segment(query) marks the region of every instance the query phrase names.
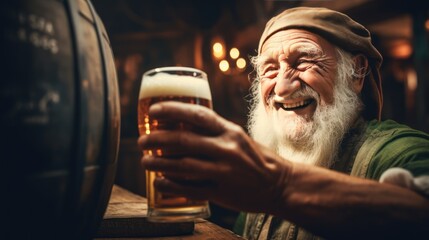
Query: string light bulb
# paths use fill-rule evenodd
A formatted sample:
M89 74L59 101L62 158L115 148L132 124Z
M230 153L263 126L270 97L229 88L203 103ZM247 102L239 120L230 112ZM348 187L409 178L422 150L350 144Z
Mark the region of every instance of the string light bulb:
M228 61L224 60L222 60L221 62L220 60L219 67L222 72L227 72L229 69L229 65Z
M244 69L246 66L247 65L245 59L243 58L238 58L236 61L236 66L240 69Z
M233 59L237 59L239 57L240 53L238 49L234 47L234 48L231 49L229 53L231 58Z
M213 55L216 59L220 59L224 57L225 55L225 50L223 46L220 42L216 42L213 44L212 51Z

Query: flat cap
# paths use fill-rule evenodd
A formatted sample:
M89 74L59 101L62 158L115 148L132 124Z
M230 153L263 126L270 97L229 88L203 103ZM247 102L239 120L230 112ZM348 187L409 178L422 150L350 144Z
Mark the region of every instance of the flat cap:
M372 43L370 32L363 26L352 19L348 16L340 12L325 8L300 7L285 10L268 21L259 42L258 53L261 54L262 48L265 42L276 32L288 29L301 29L309 31L319 35L338 47L352 54L362 54L367 57L370 69L369 73L365 80L362 92L362 99L365 105L364 113L364 117L368 119L372 118L376 118L380 119L383 101L382 94L382 88L380 72L380 68L382 61L382 56Z

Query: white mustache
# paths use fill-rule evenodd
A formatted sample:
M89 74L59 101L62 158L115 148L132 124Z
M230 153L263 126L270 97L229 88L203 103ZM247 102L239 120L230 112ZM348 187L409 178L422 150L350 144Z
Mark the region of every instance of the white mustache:
M266 102L269 105L274 102L283 102L294 99L304 97L310 97L316 99L317 103L319 99L319 96L316 91L315 91L311 88L307 86L304 86L304 87L294 92L288 96L280 96L274 93L272 93L267 97Z

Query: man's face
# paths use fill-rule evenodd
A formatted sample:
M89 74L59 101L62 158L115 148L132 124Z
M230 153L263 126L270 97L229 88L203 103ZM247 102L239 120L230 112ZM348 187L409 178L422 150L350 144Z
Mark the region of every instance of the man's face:
M305 30L289 29L290 30L279 31L266 40L262 48L258 71L260 75L261 91L262 97L268 114L273 115L285 121L292 120L299 116L309 122L318 107L328 105L333 102L333 93L335 82L337 61L334 46L322 38ZM312 96L308 92L299 94L299 91L306 88L316 96Z
M339 145L344 135L356 119L359 113L361 105L360 99L352 84L354 68L353 57L342 50L336 48L321 37L303 30L286 30L278 32L269 38L263 46L261 54L255 61L259 76L259 81L255 81L253 87L255 99L249 119L249 130L253 138L262 144L271 148L284 158L292 161L309 163L328 167L336 157Z

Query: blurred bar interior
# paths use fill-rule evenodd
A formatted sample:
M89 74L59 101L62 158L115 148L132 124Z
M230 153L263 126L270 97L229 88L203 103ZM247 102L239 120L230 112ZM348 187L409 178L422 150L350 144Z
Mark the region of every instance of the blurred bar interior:
M137 103L141 77L144 72L152 68L166 65L189 66L199 68L207 72L212 91L214 110L224 117L245 127L248 110L249 77L253 74L249 56L255 56L260 35L267 20L283 9L298 6L313 6L326 7L344 12L367 27L372 32L374 43L384 57L384 62L382 67L384 98L383 118L390 118L427 132L429 131L429 37L428 1L382 0L252 0L178 0L160 0L152 1L130 0L91 0L105 25L110 38L115 59L121 96L121 113L122 117L121 136L116 183L138 194L145 195L145 179L144 172L139 166L140 153L137 148L136 141L138 135L137 124ZM237 213L212 205L213 215L211 221L230 229Z

